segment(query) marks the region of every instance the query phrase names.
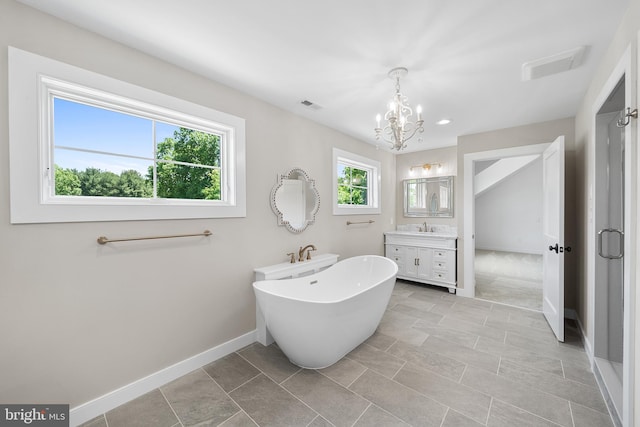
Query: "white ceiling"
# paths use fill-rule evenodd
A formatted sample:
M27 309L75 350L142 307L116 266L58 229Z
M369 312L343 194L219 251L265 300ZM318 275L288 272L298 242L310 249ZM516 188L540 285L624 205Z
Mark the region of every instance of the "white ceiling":
M398 66L408 67L409 75L401 81L403 95L408 96L412 106L422 104L425 129L422 142L412 140L406 152L454 145L460 135L567 117L575 115L589 83L628 5L629 0L328 0L320 1L280 0L18 0L23 3L252 95L367 142L374 143L375 114L383 113L394 90L394 82L387 77L387 71ZM588 47L582 66L573 70L526 82L521 81L521 67L523 63L549 56L583 45ZM305 98L323 108L315 111L299 104ZM434 124L440 118L450 118L453 122L445 127Z

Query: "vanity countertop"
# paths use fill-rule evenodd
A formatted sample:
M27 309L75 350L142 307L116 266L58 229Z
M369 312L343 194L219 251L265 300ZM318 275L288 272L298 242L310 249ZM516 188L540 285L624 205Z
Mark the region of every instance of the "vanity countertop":
M459 237L455 234L447 233L431 232L409 231L390 231L383 234L387 235L408 236L424 237L442 239L456 239Z
M262 267L254 269L256 280L262 280L279 279L287 277L295 277L318 271L336 263L338 259L339 255L335 254L325 253L312 256L312 259L293 263L285 262L269 266Z

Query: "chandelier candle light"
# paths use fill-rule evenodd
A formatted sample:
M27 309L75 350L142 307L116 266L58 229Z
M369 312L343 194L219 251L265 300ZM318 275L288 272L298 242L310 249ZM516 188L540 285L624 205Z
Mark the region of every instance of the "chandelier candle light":
M381 117L379 113L376 117L377 125L375 129L376 137L376 141L381 139L390 144L392 149L399 151L406 148L406 142L414 136L419 131L420 133L424 132L421 105L416 106L417 119L415 123L410 120L413 112L408 103L408 98L404 96L400 93L400 77L404 77L408 74L408 70L403 67L398 67L389 71L388 76L396 81L396 91L389 105L389 109L386 113L384 118L387 124L383 129L381 126Z

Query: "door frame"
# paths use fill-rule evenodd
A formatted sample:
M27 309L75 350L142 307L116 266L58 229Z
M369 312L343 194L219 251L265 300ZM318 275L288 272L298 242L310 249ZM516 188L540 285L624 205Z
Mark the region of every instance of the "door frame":
M475 298L475 273L474 269L475 259L475 218L474 169L474 162L479 161L491 160L537 154L542 155L545 149L551 145L551 142L546 143L521 146L464 154L464 182L463 189L464 193L463 232L464 261L463 276L464 288L457 288L457 294L464 297Z
M625 130L625 204L624 217L625 239L624 243L625 259L623 284L624 300L624 321L623 382L622 399L623 403L621 423L625 426L631 426L634 418L634 402L635 364L634 349L636 297L635 286L630 286L637 281L637 255L640 251L640 244L637 240L636 220L640 220L640 209L633 204L638 202L637 168L640 161L638 157L636 144L640 138L637 121L632 119L630 124ZM597 229L594 218L595 206L596 130L597 114L622 77L625 77L625 106L633 109L637 104L636 70L632 65L631 46L628 46L592 104L591 117L591 130L588 142L587 197L587 276L587 330L584 334L584 345L591 363L592 369L596 369L594 357L596 335L595 314L595 288L596 270L595 265ZM640 32L638 38L640 42Z

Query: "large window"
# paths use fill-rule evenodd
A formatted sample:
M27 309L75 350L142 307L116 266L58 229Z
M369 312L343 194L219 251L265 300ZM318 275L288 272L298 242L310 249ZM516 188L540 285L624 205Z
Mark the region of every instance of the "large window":
M16 49L10 47L10 73L11 219L13 223L223 217L245 216L244 120L236 117Z
M183 124L172 124L73 101L55 95L52 100L53 134L52 138L54 173L51 196L112 197L184 199L189 200L221 200L221 181L220 152L222 136L213 130L204 131L194 129Z
M359 214L380 213L379 198L379 177L380 163L376 161L358 155L334 148L333 153L334 187L333 196L334 214L338 215Z

